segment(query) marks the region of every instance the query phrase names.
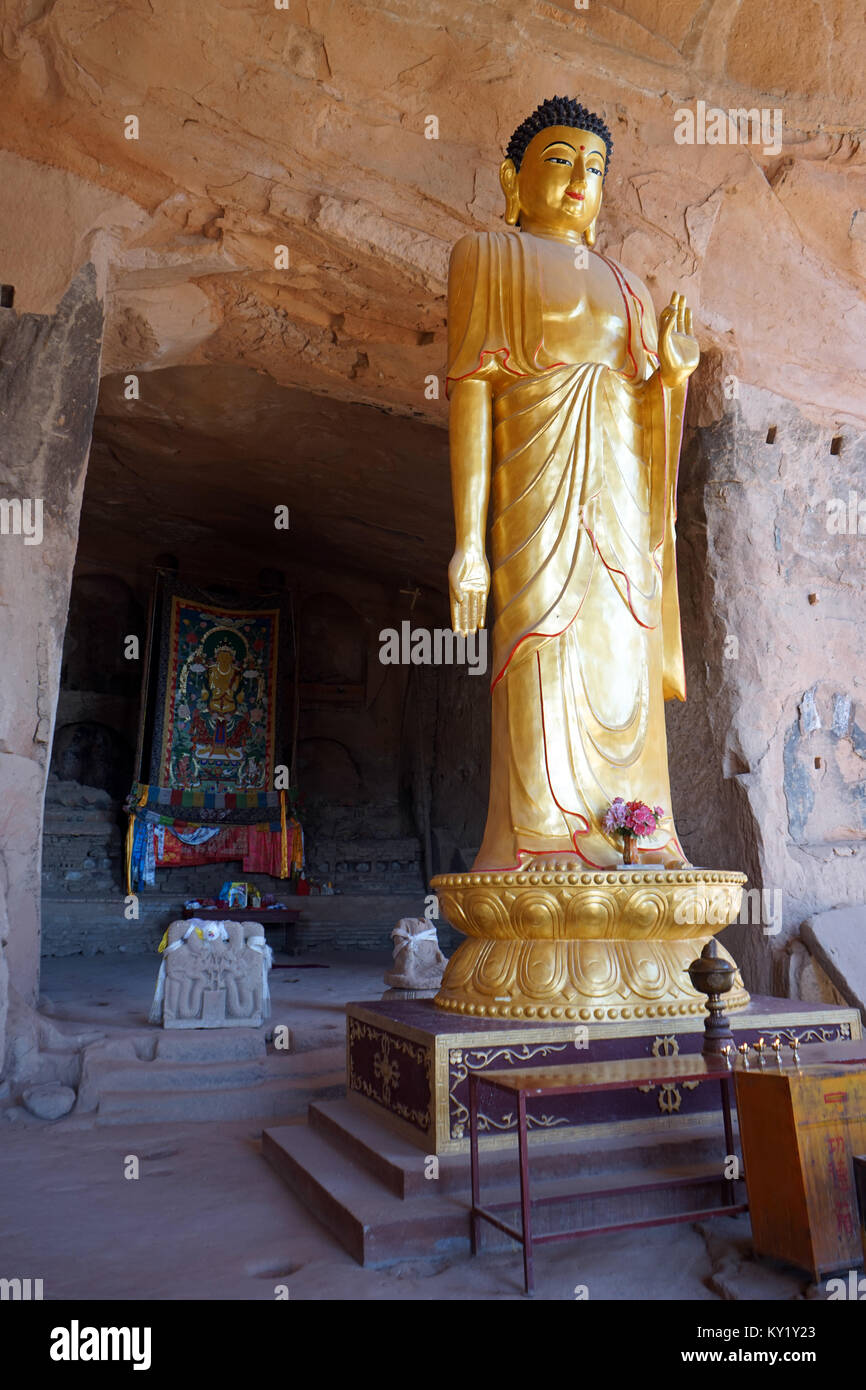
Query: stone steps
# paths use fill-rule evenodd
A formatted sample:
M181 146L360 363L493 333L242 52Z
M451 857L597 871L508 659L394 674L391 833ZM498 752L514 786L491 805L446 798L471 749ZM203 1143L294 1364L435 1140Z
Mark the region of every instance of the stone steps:
M81 1078L77 1113L95 1112L96 1124L288 1118L302 1113L313 1097L337 1097L345 1088L344 1049L338 1046L298 1053L267 1053L263 1035L244 1030L209 1030L207 1038L198 1032L158 1033L155 1043L152 1034L94 1045L87 1051Z
M373 1114L346 1099L315 1101L309 1108L307 1126L291 1125L265 1130L262 1153L290 1188L360 1263L374 1265L469 1251L470 1172L468 1155L438 1157L438 1177L424 1176L433 1169L423 1151L379 1122ZM580 1145L530 1143L530 1169L533 1200L541 1203L532 1216L536 1233L686 1213L721 1202L722 1153L719 1139L648 1141L644 1138L606 1149L601 1139ZM511 1204L499 1217L519 1226L519 1187L516 1144L504 1149L481 1149L482 1201ZM514 1246L507 1236L482 1223L481 1249L505 1249ZM654 1190L650 1184L670 1178L682 1179L698 1171L703 1176L700 1185Z
M334 1235L344 1247L361 1265L385 1264L411 1255L432 1257L450 1251L463 1254L468 1248L468 1219L465 1205L452 1198L442 1197L436 1202L424 1196L405 1201L395 1196L359 1164L354 1164L331 1142L311 1126L295 1125L265 1130L262 1140L262 1154L300 1200Z
M400 1199L428 1192L430 1180L424 1177L425 1155L421 1148L380 1122L374 1114L353 1099L345 1097L311 1102L308 1114L308 1125L336 1144ZM686 1156L696 1163L720 1163L721 1136L661 1141L639 1137L621 1141L614 1151L606 1139L586 1140L579 1145L531 1142L532 1174L546 1179L607 1174L619 1167L651 1167L663 1154L667 1162L678 1163ZM438 1161L438 1190L464 1192L470 1163L467 1155L440 1155ZM482 1171L495 1179L516 1169L516 1139L510 1147L493 1150L482 1146Z
M337 1147L396 1197L403 1200L409 1197L423 1195L428 1181L424 1178L424 1151L400 1136L384 1130L376 1118L354 1104L343 1095L340 1099L311 1103L308 1113L308 1124L312 1130ZM440 1174L455 1164L455 1160L444 1156L439 1161Z
M263 1058L266 1050L264 1035L266 1027L258 1029L157 1030L154 1056L157 1061L199 1062L232 1061Z
M141 1124L176 1122L206 1122L248 1119L272 1120L301 1114L309 1101L310 1085L306 1079L288 1078L261 1082L254 1086L224 1087L207 1091L198 1090L105 1092L100 1097L96 1120L98 1125ZM335 1073L329 1085L323 1078L321 1089L325 1094L338 1092L345 1086L344 1075Z
M97 1087L100 1094L131 1091L163 1092L227 1089L256 1085L277 1078L268 1068L266 1058L249 1062L177 1063L173 1062L147 1061L126 1062L107 1059L88 1069L88 1081Z

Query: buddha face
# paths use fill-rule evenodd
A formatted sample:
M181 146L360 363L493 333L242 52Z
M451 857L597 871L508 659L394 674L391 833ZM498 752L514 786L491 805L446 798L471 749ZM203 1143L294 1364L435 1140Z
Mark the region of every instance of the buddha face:
M507 202L507 220L512 224L518 221L523 229L579 240L595 221L601 205L607 146L598 134L564 126L553 126L538 132L527 146L518 172L512 160L506 158L500 169L500 178Z

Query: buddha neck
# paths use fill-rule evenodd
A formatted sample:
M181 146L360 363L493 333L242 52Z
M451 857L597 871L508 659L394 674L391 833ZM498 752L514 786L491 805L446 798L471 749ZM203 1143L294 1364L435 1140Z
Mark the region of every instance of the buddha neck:
M572 245L584 245L584 231L575 229L574 231L566 230L554 230L541 223L533 221L516 225L518 230L531 235Z

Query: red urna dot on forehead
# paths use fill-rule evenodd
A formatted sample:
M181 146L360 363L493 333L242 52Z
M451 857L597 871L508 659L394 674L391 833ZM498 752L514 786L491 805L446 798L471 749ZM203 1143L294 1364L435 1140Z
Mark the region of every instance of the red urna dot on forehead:
M581 151L585 149L585 147L586 146L582 145L579 147Z

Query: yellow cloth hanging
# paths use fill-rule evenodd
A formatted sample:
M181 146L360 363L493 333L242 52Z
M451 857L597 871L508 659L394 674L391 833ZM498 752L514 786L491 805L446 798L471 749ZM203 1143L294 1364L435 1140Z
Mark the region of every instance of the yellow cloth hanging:
M126 836L125 853L125 874L126 896L132 896L131 873L131 864L134 833L135 811L129 812ZM141 793L136 805L136 809L143 807L147 804L149 792L149 784L141 784Z
M298 820L293 818L292 823L292 870L300 873L304 866L303 859L303 835L301 825Z
M168 941L168 930L167 928L157 948L159 953L163 953L167 947ZM196 928L195 932L199 937L200 939L204 940L204 934L200 928Z
M279 794L280 803L281 846L280 853L280 878L288 878L288 858L287 835L286 800L285 791L281 789Z
M128 816L128 822L125 843L125 889L127 898L132 895L131 876L131 862L134 831L135 815L131 811Z

